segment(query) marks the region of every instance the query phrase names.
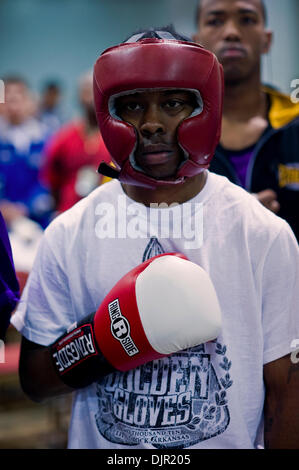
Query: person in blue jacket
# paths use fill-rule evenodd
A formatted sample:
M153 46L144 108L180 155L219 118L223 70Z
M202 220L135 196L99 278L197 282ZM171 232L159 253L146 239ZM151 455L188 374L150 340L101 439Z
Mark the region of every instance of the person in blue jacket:
M53 201L48 189L43 184L40 179L40 172L43 161L43 150L48 138L47 128L35 118L34 102L27 85L22 78L10 77L4 80L5 86L5 101L0 123L0 208L8 229L11 230L11 224L20 216L28 218L38 223L43 229L48 225L53 209Z

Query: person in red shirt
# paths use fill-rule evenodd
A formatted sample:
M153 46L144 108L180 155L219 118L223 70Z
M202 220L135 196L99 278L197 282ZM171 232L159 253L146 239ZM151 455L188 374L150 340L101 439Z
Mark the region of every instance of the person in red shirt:
M92 79L92 73L88 73L81 78L79 85L79 100L82 110L82 118L74 120L62 127L50 140L45 150L45 164L42 171L42 178L50 188L55 200L57 213L63 212L71 207L82 198L86 196L99 185L109 180L96 172L100 161L110 162L110 156L99 132L94 109Z

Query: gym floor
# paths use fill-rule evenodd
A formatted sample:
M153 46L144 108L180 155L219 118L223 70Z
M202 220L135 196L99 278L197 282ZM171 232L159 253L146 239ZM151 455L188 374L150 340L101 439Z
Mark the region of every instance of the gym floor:
M33 402L25 396L19 384L18 369L18 362L20 339L19 333L12 327L10 327L7 334L5 348L5 363L0 363L0 449L65 449L67 445L67 433L69 422L71 403L71 396L68 395L50 400L42 404Z

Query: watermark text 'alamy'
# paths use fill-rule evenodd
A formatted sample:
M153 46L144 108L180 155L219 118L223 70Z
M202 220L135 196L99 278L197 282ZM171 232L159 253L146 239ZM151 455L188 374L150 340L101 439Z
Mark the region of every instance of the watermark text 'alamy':
M147 207L142 204L134 202L130 203L125 195L120 195L117 200L117 204L106 202L99 203L95 209L95 214L98 218L95 228L96 236L100 239L108 238L113 239L117 238L122 239L128 238L133 239L144 239L154 237L161 239L178 239L182 240L186 249L197 249L201 247L203 242L203 207L202 203L193 203L193 202L181 204L173 203L170 206L165 203L154 203Z

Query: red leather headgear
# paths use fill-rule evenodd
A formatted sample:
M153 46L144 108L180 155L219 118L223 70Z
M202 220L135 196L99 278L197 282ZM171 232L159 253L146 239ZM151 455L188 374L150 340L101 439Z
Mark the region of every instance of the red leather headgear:
M94 65L94 94L96 114L102 136L116 168L101 164L98 172L117 178L124 183L154 188L162 185L183 183L185 178L193 176L208 168L220 138L223 97L223 70L214 54L208 51L198 44L189 42L151 38L122 44L105 50ZM170 179L158 180L148 176L143 172L134 166L133 157L138 138L134 127L116 116L112 110L112 104L115 97L123 94L150 89L164 89L166 88L183 89L193 91L199 96L199 108L187 118L180 123L177 133L179 144L183 150L186 157L178 169L176 175Z

